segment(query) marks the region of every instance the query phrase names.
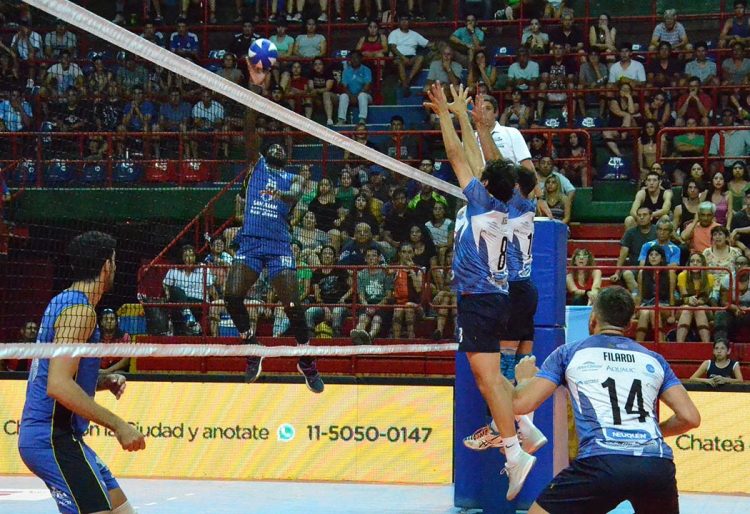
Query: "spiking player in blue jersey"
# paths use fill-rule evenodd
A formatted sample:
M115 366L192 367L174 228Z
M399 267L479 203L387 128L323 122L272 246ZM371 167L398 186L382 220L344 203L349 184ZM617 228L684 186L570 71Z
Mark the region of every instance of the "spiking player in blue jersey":
M512 405L512 384L500 374L499 341L504 338L509 312L507 254L510 235L508 228L508 203L512 198L517 176L515 166L507 161L489 161L484 165L479 147L471 132L464 132L463 145L456 132L451 117L451 109L457 117L467 116L465 96L453 92L454 104L448 104L439 81L428 90L429 102L424 104L438 115L447 155L469 204L457 215L452 271L454 288L457 294L457 338L460 352L465 352L480 391L488 405L494 421L503 439L503 447L507 461L505 468L509 477L508 500L513 499L517 495L536 460L522 449L517 438Z
M25 402L20 426L18 445L21 458L31 471L45 482L62 514L89 514L93 513L134 514L134 510L108 468L82 438L91 421L112 430L124 450L137 451L145 448L145 437L127 422L94 401L95 391L108 389L119 399L125 388L125 377L117 374L99 374L100 358L57 357L50 359L34 359L30 369ZM115 272L115 240L109 235L99 232L87 232L75 238L68 246L67 251L73 283L70 287L53 298L45 309L36 344L100 342L95 308L102 296L112 288Z
M700 414L684 388L662 356L645 348L624 335L635 309L631 294L623 288L615 286L602 290L596 298L589 323L590 332L595 335L581 341L559 347L544 361L541 370L536 369L534 357L524 358L516 368L517 385L514 394L514 410L520 414L533 411L562 385L569 389L579 440L578 458L567 468L558 474L540 495L528 514L596 514L609 512L622 501L629 500L637 514L678 514L679 508L672 449L664 442L664 437L682 434L700 425ZM675 413L659 424L656 410L660 399Z
M290 330L299 345L309 344L309 331L299 297L295 261L292 249L288 215L303 192L304 178L286 171L286 153L282 146L273 143L261 156L253 146L254 163L248 172L238 204L242 210L238 216L242 222L242 226L235 239L238 249L227 277L224 297L227 311L247 344L259 344L255 334L250 329L250 318L244 303L245 297L266 265L272 286L290 322ZM300 357L298 367L311 391L321 393L325 387L317 369L315 360L310 357ZM246 382L254 382L261 373L262 357L247 357Z

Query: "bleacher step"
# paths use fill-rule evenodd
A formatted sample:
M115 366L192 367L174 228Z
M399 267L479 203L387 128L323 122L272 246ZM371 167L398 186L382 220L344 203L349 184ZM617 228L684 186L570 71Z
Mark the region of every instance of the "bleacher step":
M570 225L570 236L571 240L581 239L600 240L609 240L620 239L624 231L624 226L621 224L599 223L575 223Z

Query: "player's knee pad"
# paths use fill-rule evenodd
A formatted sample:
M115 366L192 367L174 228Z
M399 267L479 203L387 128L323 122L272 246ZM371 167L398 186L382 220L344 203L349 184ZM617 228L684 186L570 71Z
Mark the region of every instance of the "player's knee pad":
M111 511L111 514L136 514L135 510L127 500L126 502Z
M285 310L290 322L290 327L297 344L307 344L309 341L309 328L306 322L304 310L299 304L294 304Z

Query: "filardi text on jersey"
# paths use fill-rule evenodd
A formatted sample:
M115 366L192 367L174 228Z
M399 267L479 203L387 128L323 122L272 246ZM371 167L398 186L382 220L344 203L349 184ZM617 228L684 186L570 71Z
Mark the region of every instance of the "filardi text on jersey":
M605 351L603 353L604 361L619 362L626 362L635 363L635 356L630 353L618 353Z

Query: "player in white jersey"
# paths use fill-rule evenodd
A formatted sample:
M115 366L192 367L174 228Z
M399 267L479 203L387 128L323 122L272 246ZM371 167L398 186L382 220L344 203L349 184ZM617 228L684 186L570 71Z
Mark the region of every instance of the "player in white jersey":
M678 514L679 508L672 449L664 442L664 437L682 434L700 425L700 414L664 358L623 335L635 310L631 294L624 288L617 286L603 289L596 298L589 323L592 336L579 342L562 346L553 352L538 371L533 356L522 360L516 368L517 385L514 394L514 411L520 414L533 411L562 385L569 389L579 440L578 458L551 481L528 512L532 514L606 514L624 500L630 500L636 514ZM659 424L656 411L660 399L675 413Z
M478 145L471 131L464 131L463 145L456 132L451 117L451 110L462 122L468 122L467 97L453 92L454 103L448 104L440 82L436 82L427 93L431 101L424 105L433 110L438 117L448 158L469 204L457 216L454 256L452 267L453 285L457 294L457 338L460 352L465 352L480 391L488 405L494 421L503 440L503 448L507 461L505 468L509 477L509 486L506 496L510 501L517 495L536 460L522 449L517 436L512 406L512 384L500 374L499 341L504 338L509 311L508 292L507 251L509 245L508 216L508 203L512 198L517 175L514 165L507 161L490 161L484 166Z

